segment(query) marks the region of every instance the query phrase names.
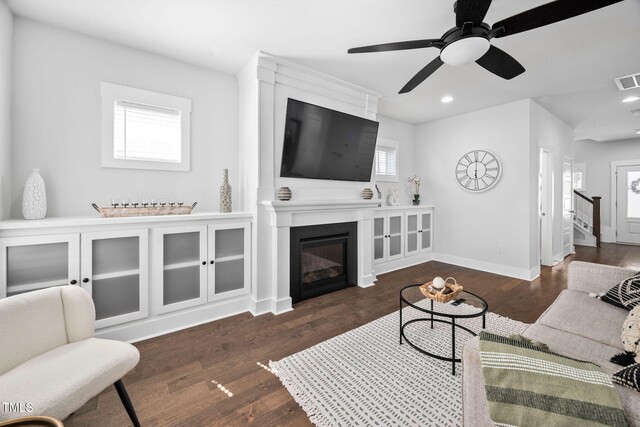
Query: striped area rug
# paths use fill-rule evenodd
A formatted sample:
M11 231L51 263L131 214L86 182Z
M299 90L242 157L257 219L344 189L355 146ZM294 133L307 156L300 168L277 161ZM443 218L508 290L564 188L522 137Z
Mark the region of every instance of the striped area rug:
M422 354L406 344L399 345L399 320L398 311L276 362L270 362L270 367L316 426L462 426L462 402L460 369L458 364L456 376L451 375L451 363L438 360ZM439 323L431 330L428 322L415 322L405 328L405 334L417 345L436 354L451 355L451 326ZM526 328L526 324L492 313L487 313L487 330L500 335L519 334ZM481 329L481 318L458 320L460 324L478 333ZM463 344L471 336L460 331L456 335L457 357L461 357ZM403 321L426 316L409 307L403 310ZM457 308L437 303L440 310L464 311L470 309L463 305Z

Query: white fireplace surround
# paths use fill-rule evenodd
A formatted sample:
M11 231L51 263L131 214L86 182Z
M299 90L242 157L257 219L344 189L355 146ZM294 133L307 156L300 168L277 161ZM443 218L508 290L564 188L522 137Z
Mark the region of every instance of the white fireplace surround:
M357 251L358 255L357 272L357 285L361 287L372 286L376 278L373 263L373 216L374 210L377 206L377 200L360 201L290 202L285 201L261 202L261 207L269 216L271 230L273 234L270 249L278 263L272 271L270 311L277 314L292 310L292 301L290 295L290 231L292 227L350 222L357 222Z
M292 301L290 295L290 227L349 222L357 222L358 286L364 287L373 285L375 278L373 263L373 213L378 204L378 200L362 200L361 193L365 187L374 188L375 181L357 182L288 178L280 177L287 99L291 98L373 120L376 119L379 94L265 53L259 52L238 74L240 101L240 158L241 210L254 212L256 219L252 231L253 268L252 275L251 312L255 315L271 312L277 314L292 310ZM278 201L275 196L279 187L290 187L294 195L291 201Z

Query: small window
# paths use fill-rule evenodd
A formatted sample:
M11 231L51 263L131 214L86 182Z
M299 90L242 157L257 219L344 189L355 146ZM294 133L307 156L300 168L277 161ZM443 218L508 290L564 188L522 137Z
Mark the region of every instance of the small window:
M376 181L387 181L398 182L398 168L397 164L398 160L398 156L399 142L380 138L377 141L374 163Z
M191 100L138 89L106 83L101 83L103 132L102 163L103 167L190 171L190 122Z
M586 163L575 163L573 170L573 186L574 190L582 191L586 190Z

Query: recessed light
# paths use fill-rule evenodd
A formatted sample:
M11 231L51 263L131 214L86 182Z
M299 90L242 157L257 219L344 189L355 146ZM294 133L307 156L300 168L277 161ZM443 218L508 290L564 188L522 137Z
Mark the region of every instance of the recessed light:
M444 96L441 100L442 103L449 103L453 101L453 97L449 96Z
M634 102L640 100L640 97L636 96L630 96L626 98L621 102L627 103Z
M640 129L637 129L636 132L638 134L640 134Z

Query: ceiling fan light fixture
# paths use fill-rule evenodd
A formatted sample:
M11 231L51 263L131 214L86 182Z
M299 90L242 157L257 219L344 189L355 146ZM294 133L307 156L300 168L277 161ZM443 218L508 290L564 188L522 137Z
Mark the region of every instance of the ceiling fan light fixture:
M441 50L440 57L443 62L449 65L458 66L474 62L480 58L490 49L490 41L484 37L478 36L468 37L457 40L447 45Z

